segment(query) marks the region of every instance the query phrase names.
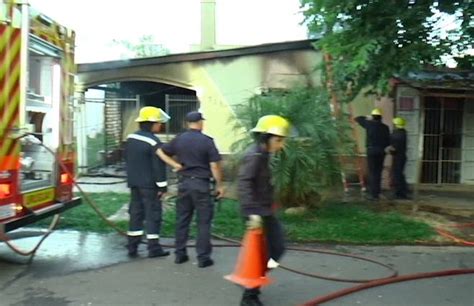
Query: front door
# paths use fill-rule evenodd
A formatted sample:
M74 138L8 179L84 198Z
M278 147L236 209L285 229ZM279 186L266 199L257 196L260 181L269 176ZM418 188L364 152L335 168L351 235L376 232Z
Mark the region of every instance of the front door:
M463 136L463 122L464 98L443 97L433 96L425 96L424 103L424 127L423 152L421 182L431 184L459 184L461 179Z

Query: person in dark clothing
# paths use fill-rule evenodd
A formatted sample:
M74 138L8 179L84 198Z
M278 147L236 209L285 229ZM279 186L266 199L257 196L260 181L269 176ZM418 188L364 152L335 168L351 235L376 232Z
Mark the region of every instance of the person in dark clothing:
M159 108L147 106L141 109L138 117L135 121L139 123L140 130L127 136L125 151L125 157L128 187L131 189L131 201L129 205L130 221L129 219L128 242L127 246L129 256L134 257L138 255L137 250L142 237L144 233L143 228L143 223L145 220L146 228L146 235L148 246L148 257L157 257L168 256L169 252L163 250L159 242L159 236L161 228L162 218L162 209L161 198L167 190L166 165L161 161L157 155L158 148L162 145L159 138L154 134L160 132L161 124L169 120L169 116Z
M408 189L407 184L404 173L404 170L407 158L406 154L407 148L407 137L405 127L406 123L404 119L400 117L396 117L393 119L394 127L393 131L391 135L391 145L389 150L393 157L392 162L392 176L395 189L394 195L396 199L408 199Z
M178 172L178 193L176 219L176 236L175 263L180 264L189 261L186 248L190 225L195 209L197 216L197 235L196 248L198 263L198 267L203 268L213 265L215 261L211 259L212 248L211 239L211 224L214 213L214 204L211 198L211 178L215 178L216 186L216 197L221 198L224 194L224 189L222 183L221 157L212 138L202 133L204 117L198 112L189 112L185 119L188 125L188 130L174 138L170 143L164 144L158 152L160 157L164 161ZM172 156L176 156L178 161L173 160Z
M368 175L368 183L370 196L369 199L378 201L381 190L381 183L385 154L385 150L390 144L390 132L388 126L382 123L382 114L380 109L376 108L372 111L371 118L363 116L356 117L355 121L364 128L366 129L366 143L367 153Z
M278 266L278 262L283 255L285 250L283 231L282 227L274 214L272 207L274 200L274 188L271 182L270 158L272 154L276 153L282 150L285 144L285 140L289 132L289 121L279 116L269 115L260 118L256 126L252 131L256 139L256 143L247 151L240 165L238 175L238 195L241 206L241 212L246 220L247 229L263 228L267 244L269 258L264 259L268 262L268 267L271 268ZM245 306L263 305L259 299L260 288L245 288L240 305Z

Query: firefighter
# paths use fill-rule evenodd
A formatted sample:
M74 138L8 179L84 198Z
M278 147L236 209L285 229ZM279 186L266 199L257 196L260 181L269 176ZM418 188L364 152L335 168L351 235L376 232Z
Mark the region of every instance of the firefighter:
M392 162L392 174L395 191L394 195L396 199L408 199L408 189L404 173L404 169L407 159L406 155L407 147L407 137L405 127L406 123L404 119L400 117L396 117L393 119L394 127L390 139L391 143L390 150L389 150L393 157Z
M157 155L157 150L162 144L159 139L155 134L159 132L162 124L168 121L170 118L166 113L159 108L148 106L141 108L138 118L135 120L139 125L139 130L127 136L125 154L127 178L128 186L131 191L131 201L129 207L130 221L129 219L128 242L128 255L136 258L138 246L144 233L143 228L143 223L145 220L146 230L146 236L148 243L148 258L168 256L169 252L164 250L160 244L159 239L162 220L162 206L161 201L162 197L167 190L166 170L166 166Z
M372 109L371 116L360 116L355 118L356 122L366 129L366 138L367 158L368 170L369 200L378 200L381 189L381 183L385 154L385 150L390 144L390 132L388 126L382 123L382 111L378 108Z
M275 216L272 207L274 200L274 189L271 181L270 156L282 150L289 132L289 122L285 119L279 116L273 115L268 115L260 118L255 128L251 130L256 141L249 149L244 156L239 168L238 179L238 194L241 205L241 212L246 220L246 225L248 229L263 228L267 244L269 258L264 259L268 262L269 268L276 267L285 250L282 226ZM245 289L241 301L241 305L262 305L259 299L260 291L258 287L251 289Z
M215 182L216 197L221 198L224 194L224 189L222 183L221 157L212 138L202 133L204 119L201 113L195 111L187 114L185 118L188 130L174 138L171 142L164 144L159 151L159 157L178 172L178 197L176 207L175 264L181 264L187 262L189 258L186 247L190 224L192 220L194 211L196 211L197 221L197 234L196 247L198 267L203 268L211 266L215 263L211 257L212 250L211 237L211 224L214 213L214 202L211 198L211 179L214 178ZM177 162L171 157L177 157Z

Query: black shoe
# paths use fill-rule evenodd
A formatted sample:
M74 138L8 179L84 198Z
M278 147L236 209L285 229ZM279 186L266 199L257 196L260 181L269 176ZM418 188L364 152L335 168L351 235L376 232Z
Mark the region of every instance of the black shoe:
M395 195L395 199L398 200L411 200L411 198L406 195Z
M169 251L165 251L161 249L157 250L151 251L148 252L148 256L149 258L162 257L168 256L170 253Z
M379 201L379 197L377 196L370 195L366 196L366 199L369 201L375 202Z
M263 303L259 300L258 295L254 295L250 296L244 296L241 301L240 306L263 306Z
M205 259L207 260L199 261L198 266L200 268L204 268L210 266L212 266L214 263L215 262L211 259Z
M138 253L137 250L129 250L128 252L128 256L131 258L136 258L138 257Z
M189 259L188 255L183 255L181 256L176 256L175 260L175 264L181 264L186 262L190 260Z

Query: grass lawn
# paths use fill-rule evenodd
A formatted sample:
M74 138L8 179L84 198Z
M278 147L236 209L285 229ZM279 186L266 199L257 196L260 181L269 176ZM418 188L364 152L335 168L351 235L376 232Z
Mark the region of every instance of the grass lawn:
M279 218L282 222L286 231L288 240L296 242L330 242L368 244L409 244L429 240L435 235L434 230L427 224L409 219L397 212L374 212L363 204L353 204L327 203L324 207L318 210L308 212L302 216L291 216L280 214ZM239 238L243 235L244 229L237 201L224 200L216 210L213 225L213 232L227 237ZM64 213L59 224L59 228L99 232L112 232L95 213L85 202L84 204ZM89 195L107 216L112 214L128 201L129 196L125 194L109 193L94 193ZM170 209L163 216L163 221L162 237L174 237L174 226L175 216L174 209ZM118 224L122 229L127 230L127 222L122 222ZM45 226L49 220L45 220L40 223Z

